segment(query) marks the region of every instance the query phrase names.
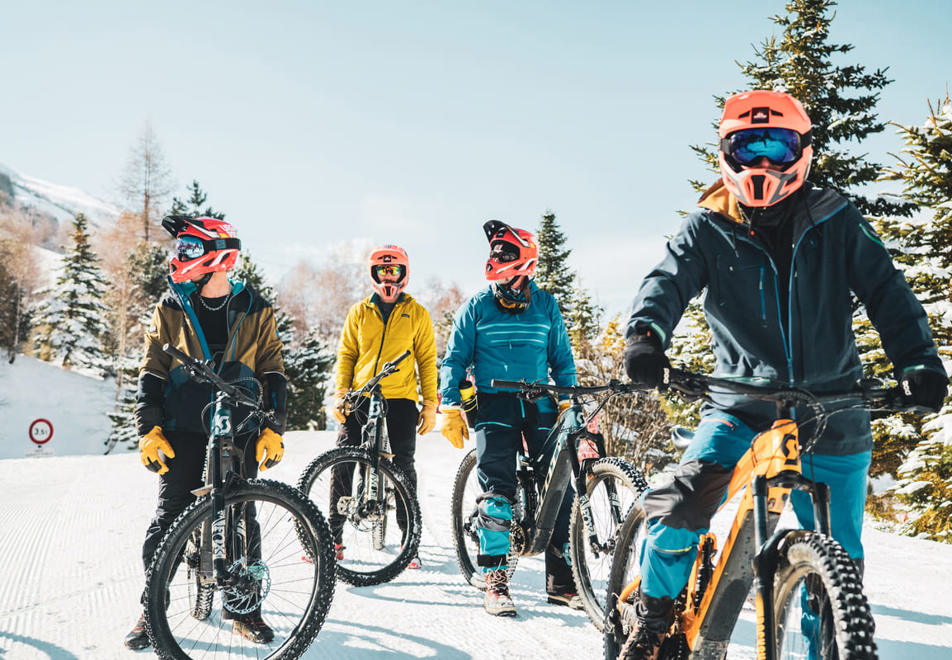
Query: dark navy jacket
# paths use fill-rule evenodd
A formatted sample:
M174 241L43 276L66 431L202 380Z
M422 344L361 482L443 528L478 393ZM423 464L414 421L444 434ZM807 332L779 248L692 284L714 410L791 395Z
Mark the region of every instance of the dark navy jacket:
M700 202L702 209L688 215L678 233L668 242L666 258L644 279L635 299L626 334L631 337L638 323L653 327L666 346L689 301L706 287L704 311L712 332L717 376L768 377L817 392L849 390L863 374L852 328L852 293L864 306L898 375L909 369L923 367L945 373L929 330L927 316L874 230L853 205L835 191L806 185L794 217L792 262L788 281L781 281L766 247L731 212L736 205L723 188L715 185ZM872 444L868 412L853 410L832 415L815 451L819 453L842 455L869 450ZM760 429L774 418L774 404L725 395L714 401L714 407L730 411ZM787 287L788 313L781 316L779 287Z

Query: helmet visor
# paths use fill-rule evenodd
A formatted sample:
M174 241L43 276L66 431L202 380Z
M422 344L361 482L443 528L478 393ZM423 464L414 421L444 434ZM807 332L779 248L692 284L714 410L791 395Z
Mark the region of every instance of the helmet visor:
M505 241L496 241L491 244L490 254L490 258L500 263L507 263L519 259L520 253L517 247Z
M798 160L802 153L800 134L791 129L774 127L741 129L726 137L722 142L722 149L738 163L743 166L750 166L756 164L761 158L765 158L774 165L788 165Z
M201 257L205 254L205 244L201 239L191 236L182 236L176 240L176 254L179 260L185 262Z

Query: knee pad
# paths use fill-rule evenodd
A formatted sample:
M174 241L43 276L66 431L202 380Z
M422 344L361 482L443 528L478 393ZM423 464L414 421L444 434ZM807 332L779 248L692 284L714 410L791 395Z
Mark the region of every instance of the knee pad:
M512 506L508 497L492 491L481 494L477 500L478 513L477 524L479 528L490 531L504 531L508 533L512 522Z

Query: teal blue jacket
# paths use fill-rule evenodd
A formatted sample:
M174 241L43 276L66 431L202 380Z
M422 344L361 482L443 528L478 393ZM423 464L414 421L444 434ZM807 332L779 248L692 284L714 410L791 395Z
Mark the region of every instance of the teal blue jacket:
M477 391L484 393L499 392L490 383L494 379L552 382L560 386L574 386L576 382L575 365L567 332L555 298L529 281L531 303L525 311L515 314L501 310L495 302L492 288L488 286L476 294L460 307L454 318L453 327L439 373L443 405L460 405L459 382L467 377L467 371L472 366Z

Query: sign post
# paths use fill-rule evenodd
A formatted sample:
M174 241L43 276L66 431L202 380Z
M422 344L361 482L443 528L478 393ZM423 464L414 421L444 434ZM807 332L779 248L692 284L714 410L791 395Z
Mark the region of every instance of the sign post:
M53 437L53 425L49 420L42 418L37 418L30 424L28 434L31 441L34 445L33 450L27 452L26 457L41 457L52 456L54 452L51 447L46 446Z

